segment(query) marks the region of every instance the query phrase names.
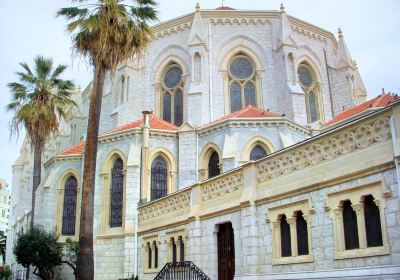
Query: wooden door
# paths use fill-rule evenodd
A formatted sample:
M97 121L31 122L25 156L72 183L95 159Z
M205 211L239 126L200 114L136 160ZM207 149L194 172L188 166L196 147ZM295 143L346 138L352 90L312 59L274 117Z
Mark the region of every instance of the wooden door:
M219 226L218 239L218 280L233 280L235 272L235 262L234 257L235 259L234 244L234 234L231 222Z

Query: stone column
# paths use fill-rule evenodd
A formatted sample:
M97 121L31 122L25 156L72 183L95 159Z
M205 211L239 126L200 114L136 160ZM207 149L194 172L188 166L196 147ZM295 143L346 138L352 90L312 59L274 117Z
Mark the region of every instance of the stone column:
M345 247L344 237L343 220L343 213L342 206L338 208L333 210L334 216L334 221L333 221L335 237L335 247L336 251L340 252L344 251Z
M360 204L356 204L352 205L353 208L356 213L357 217L357 225L359 241L359 248L361 249L365 249L367 246L366 234L365 227L364 211L364 207L363 203L358 203Z
M292 217L293 218L288 218L287 221L290 227L291 248L291 255L294 256L298 256L297 239L296 220L296 218Z
M148 185L149 181L148 174L147 170L149 169L149 154L150 122L150 117L152 113L149 111L142 111L143 115L144 123L142 129L142 146L141 167L142 165L141 174L141 189L142 191L141 198L144 199L150 200L150 192L148 191L149 187Z

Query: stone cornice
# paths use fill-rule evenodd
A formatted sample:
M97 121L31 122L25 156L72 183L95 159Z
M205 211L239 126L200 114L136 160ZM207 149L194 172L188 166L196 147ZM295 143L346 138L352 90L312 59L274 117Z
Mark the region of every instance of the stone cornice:
M199 128L197 129L199 136L208 134L230 127L236 126L236 127L244 125L249 126L254 126L261 125L273 127L274 126L286 126L291 128L298 132L310 137L310 130L302 126L297 124L289 119L284 117L268 117L266 118L237 118L227 119L221 122L204 127Z
M76 154L72 155L61 155L55 156L51 158L43 164L44 168L48 168L49 167L55 163L57 162L70 161L80 161L82 158L82 154Z
M271 20L280 18L280 11L262 10L201 10L200 12L204 20L209 19L211 24L231 25L235 24L236 25L263 24L261 25L271 24ZM152 28L155 40L169 36L186 30L190 30L192 22L194 17L194 13L190 13L161 23L153 26ZM333 33L314 25L292 16L288 16L290 22L292 26L293 31L297 33L322 42L325 42L330 39L335 48L337 47L337 41Z

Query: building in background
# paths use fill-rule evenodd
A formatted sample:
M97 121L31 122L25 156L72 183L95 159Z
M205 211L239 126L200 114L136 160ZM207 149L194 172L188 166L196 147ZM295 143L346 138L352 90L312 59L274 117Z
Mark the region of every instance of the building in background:
M8 226L9 217L10 201L10 192L9 187L6 181L1 179L0 180L0 231L2 231L6 234Z
M384 93L369 101L360 75L340 29L337 35L287 14L283 6L279 11L236 10L226 7L203 11L198 5L194 12L153 26L154 38L141 61L127 61L118 66L115 76L107 75L103 96L97 161L94 214L95 279L119 279L138 274L141 280L153 279L165 264L183 260L192 262L213 279L225 280L238 279L397 279L400 274L400 242L398 159L400 154L400 107L396 96ZM42 180L36 194L35 222L57 232L62 243L67 237L78 239L84 146L91 85L82 92L76 91L73 96L78 106L70 109L58 135L45 144ZM13 169L10 230L8 246L12 246L17 233L26 230L30 219L33 157L30 142L26 139ZM20 269L9 252L7 260L16 274ZM59 277L73 279L72 271ZM69 271L65 267L59 274Z

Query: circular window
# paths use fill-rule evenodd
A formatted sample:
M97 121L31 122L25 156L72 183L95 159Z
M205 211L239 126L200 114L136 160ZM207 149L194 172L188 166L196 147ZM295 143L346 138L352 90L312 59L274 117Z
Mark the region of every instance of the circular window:
M251 77L253 73L253 66L247 57L236 57L232 62L230 68L230 72L235 78L243 80Z
M306 87L311 87L313 83L313 80L312 75L309 69L303 66L301 66L300 68L299 66L298 72L299 78L301 83Z
M165 75L164 80L164 85L169 88L171 88L175 87L180 83L182 75L182 71L180 67L176 66L173 66L169 68Z

